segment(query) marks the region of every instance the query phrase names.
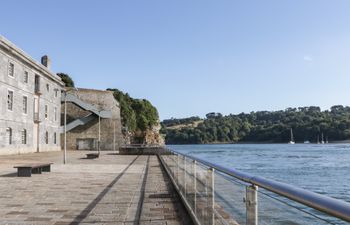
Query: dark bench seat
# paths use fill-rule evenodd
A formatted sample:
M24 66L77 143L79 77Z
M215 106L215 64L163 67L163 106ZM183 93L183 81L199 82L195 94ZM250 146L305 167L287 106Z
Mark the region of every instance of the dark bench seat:
M52 163L38 163L34 164L31 164L15 166L14 168L17 168L17 173L18 177L31 177L32 174L40 174L43 172L50 172L51 170L51 164L54 164Z
M99 156L99 154L97 153L90 153L86 154L87 158L90 159L98 158Z

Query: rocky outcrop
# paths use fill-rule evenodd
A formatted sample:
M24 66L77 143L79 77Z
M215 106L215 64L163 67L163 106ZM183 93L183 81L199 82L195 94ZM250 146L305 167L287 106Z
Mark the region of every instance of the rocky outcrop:
M165 141L163 135L160 134L160 131L161 127L159 122L158 124L154 126L150 129L145 130L147 131L143 131L127 132L125 135L125 143L128 144L139 144L154 145L158 145L162 146L165 145Z
M165 141L163 136L160 134L160 130L161 128L160 124L156 124L158 125L152 127L152 129L146 130L144 133L144 139L146 144L155 145L165 145Z

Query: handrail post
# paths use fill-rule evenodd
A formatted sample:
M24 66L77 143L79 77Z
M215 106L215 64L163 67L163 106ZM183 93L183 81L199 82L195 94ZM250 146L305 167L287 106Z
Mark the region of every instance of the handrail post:
M174 161L173 157L174 155L171 151L169 157L168 155L170 167L170 172L172 177L175 178L174 173Z
M214 175L215 169L213 168L209 168L207 172L207 183L208 187L207 188L207 207L208 225L214 225L215 223L215 214L214 216L215 210L215 198Z
M184 163L183 172L184 173L183 177L184 181L183 179L183 190L184 194L183 192L185 199L186 197L187 189L186 185L187 187L186 182L187 175L186 168L186 158L184 155L183 160L183 165Z
M177 173L176 177L177 183L179 187L179 160L180 162L179 157L180 157L178 153L177 156L177 170L176 175Z
M194 213L197 217L197 170L196 172L197 168L196 169L197 165L197 161L195 159L193 162L193 172L194 176L193 176L194 178L193 183L194 199Z
M172 163L173 161L172 172L173 177L175 180L175 174L176 170L175 172L176 165L176 161L175 156L176 156L175 153L172 152Z
M249 225L258 225L258 186L254 185L252 185L246 187L246 201L245 199L246 205L246 224Z

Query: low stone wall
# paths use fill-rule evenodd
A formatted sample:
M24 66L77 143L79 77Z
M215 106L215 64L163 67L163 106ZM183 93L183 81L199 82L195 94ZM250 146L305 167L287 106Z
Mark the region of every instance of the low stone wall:
M165 151L163 147L148 147L146 146L142 147L130 146L126 146L124 147L120 147L119 152L120 155L156 155L162 153L166 152Z

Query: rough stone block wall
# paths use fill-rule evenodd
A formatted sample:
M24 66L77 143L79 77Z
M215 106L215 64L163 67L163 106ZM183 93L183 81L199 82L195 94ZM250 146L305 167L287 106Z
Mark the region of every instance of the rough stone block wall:
M68 92L74 95L81 100L94 106L100 110L112 110L112 118L101 118L101 150L114 150L114 146L117 151L123 143L123 138L121 130L121 121L119 103L114 98L113 93L109 91L105 91L86 89L81 89L75 90L73 89ZM79 126L67 132L67 149L74 150L78 149L77 140L82 139L94 139L96 143L97 143L99 130L98 118L97 114L95 119L84 125ZM84 117L92 113L81 108L73 103L67 103L67 124L72 121L81 117ZM62 146L64 145L63 133L61 138ZM64 105L62 104L61 112L64 112ZM94 147L92 150L97 150L97 144ZM63 121L61 125L64 125ZM115 142L113 141L115 136Z

